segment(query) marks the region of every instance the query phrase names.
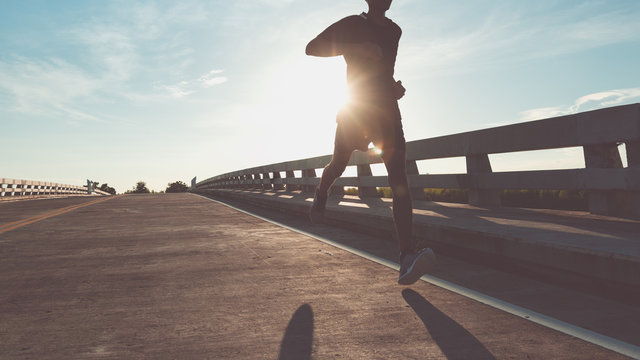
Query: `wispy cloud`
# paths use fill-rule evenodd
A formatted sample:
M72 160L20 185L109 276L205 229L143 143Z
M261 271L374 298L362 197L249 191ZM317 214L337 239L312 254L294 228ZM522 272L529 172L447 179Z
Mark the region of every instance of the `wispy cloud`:
M190 25L206 20L209 14L200 2L186 2L162 7L153 2L121 6L106 4L102 13L80 18L78 22L71 22L57 26L51 37L53 51L44 50L40 53L26 52L20 47L9 48L0 59L0 91L9 95L2 101L8 110L47 118L64 119L69 123L89 121L105 121L120 118L106 110L103 114L94 104L126 100L131 103L175 99L227 81L227 77L220 75L221 70L215 70L194 79L166 86L160 92L152 79L163 78L164 82L187 77L193 61L194 51L184 39L189 39L183 29Z
M629 11L623 5L611 6L607 3L591 2L576 6L561 6L551 3L542 3L537 6L528 6L526 12L514 5L477 8L466 25L461 26L460 17L468 16L469 9L458 9L449 13L431 14L432 18L422 21L431 29L429 38L412 39L408 31L401 49L403 62L406 66L425 68L436 68L441 71L456 72L468 72L480 68L500 66L509 63L526 61L574 53L602 46L640 40L640 24L637 20L637 12ZM425 34L424 30L415 33ZM456 28L451 28L455 24Z
M166 91L173 97L180 98L187 96L194 93L199 90L204 89L227 82L229 78L219 75L224 71L220 70L211 70L211 71L197 78L189 80L180 81L179 83L171 85L156 85L156 88Z
M92 56L88 59L91 65L99 65L101 72L101 76L113 81L120 82L129 80L139 66L141 58L138 53L136 42L131 33L130 29L118 26L110 26L106 24L87 24L80 27L69 30L64 32L72 42L79 45Z
M34 115L65 115L80 120L103 121L96 117L82 110L76 105L77 101L91 94L101 87L101 80L91 76L80 68L61 59L54 58L46 60L34 60L18 57L12 62L0 62L0 88L7 92L15 100L9 110Z
M280 6L290 4L297 0L259 0L259 2L265 4L269 6Z
M612 106L635 100L640 100L640 88L632 88L628 89L614 90L596 93L584 96L575 101L575 105L570 109L575 112L584 110L587 107L593 107Z
M564 105L526 110L520 113L520 121L528 121L558 116L567 115L590 110L640 101L640 88L630 88L628 89L622 89L605 91L586 95L575 100L573 104L569 105Z

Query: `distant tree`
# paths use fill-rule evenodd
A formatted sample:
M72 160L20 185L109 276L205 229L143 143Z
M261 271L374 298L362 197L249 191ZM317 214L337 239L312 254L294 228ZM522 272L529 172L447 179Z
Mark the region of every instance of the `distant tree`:
M139 181L134 188L132 192L132 193L137 194L146 194L150 193L150 191L146 186L146 182L142 181Z
M169 183L168 186L165 191L167 193L175 193L184 192L188 191L188 187L184 182L180 181L177 181L173 183Z
M116 190L112 187L108 186L108 185L106 182L99 187L99 190L106 192L110 194L115 195L116 194ZM96 184L97 186L97 183Z

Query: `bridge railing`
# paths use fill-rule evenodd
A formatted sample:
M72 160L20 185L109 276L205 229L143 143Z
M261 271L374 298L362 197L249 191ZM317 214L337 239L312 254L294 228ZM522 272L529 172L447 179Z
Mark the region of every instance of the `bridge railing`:
M56 183L52 182L38 181L19 179L0 178L0 197L29 196L44 196L67 195L77 195L88 194L87 186L82 186ZM92 190L92 192L101 195L111 195L107 193L99 190Z
M407 170L414 199L422 197L424 188L469 189L469 204L486 207L500 206L500 191L505 190L582 190L588 192L588 206L591 213L640 216L640 104L636 103L546 119L408 142L407 147ZM331 155L322 156L255 167L219 175L197 183L195 188L199 191L222 189L304 190L312 192L319 181L315 170L323 167L331 160ZM529 151L581 147L584 155L585 167L576 169L494 172L488 155ZM360 152L355 151L350 159L349 166L357 166L357 176L339 178L331 191L340 192L345 186L358 187L360 196L377 196L376 188L388 186L386 176L372 176L370 164L381 163L381 158L372 151ZM466 157L466 174L420 174L417 165L418 160ZM626 147L627 167L623 165L618 147L624 143Z

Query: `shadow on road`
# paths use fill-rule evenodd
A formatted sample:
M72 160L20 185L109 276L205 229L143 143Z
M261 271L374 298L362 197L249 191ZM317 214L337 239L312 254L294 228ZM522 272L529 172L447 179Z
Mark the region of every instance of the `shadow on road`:
M439 347L448 360L457 359L496 359L478 340L458 323L440 311L414 290L406 289L401 292L404 299L413 309L420 318L432 338Z
M292 317L288 325L280 347L279 360L291 359L300 360L311 359L314 326L313 319L313 312L310 304L304 304L298 308Z

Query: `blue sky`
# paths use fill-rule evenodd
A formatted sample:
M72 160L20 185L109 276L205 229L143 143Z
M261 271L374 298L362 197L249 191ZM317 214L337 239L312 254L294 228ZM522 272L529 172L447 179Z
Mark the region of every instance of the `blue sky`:
M188 183L194 175L201 179L229 171L271 163L328 154L332 151L336 109L344 95L345 64L341 58L312 58L304 55L305 44L333 21L366 10L365 0L106 1L28 1L4 1L0 15L0 146L2 153L0 177L82 184L87 178L114 186L119 193L131 189L140 179L155 191L164 190L168 182L180 180ZM640 101L640 1L553 1L473 0L463 1L395 0L387 15L403 28L396 68L396 78L403 81L408 93L400 102L407 141L414 140ZM495 157L494 170L548 167L583 167L577 148L544 154ZM459 159L419 165L424 172L459 171L464 162Z

